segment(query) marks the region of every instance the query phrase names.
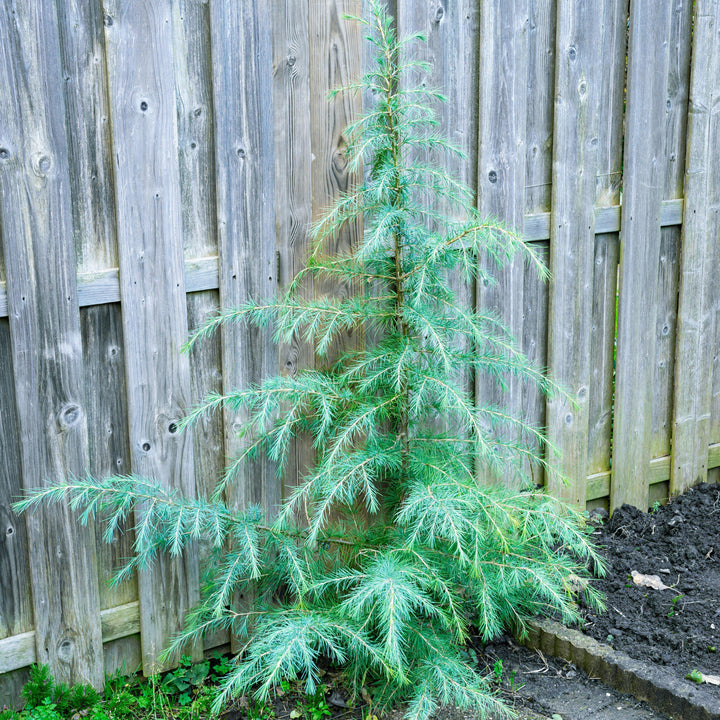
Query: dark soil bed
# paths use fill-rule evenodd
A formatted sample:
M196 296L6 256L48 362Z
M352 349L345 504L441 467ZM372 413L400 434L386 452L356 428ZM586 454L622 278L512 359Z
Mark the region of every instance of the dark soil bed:
M585 633L637 659L654 662L682 678L695 669L707 675L720 675L720 485L703 484L667 504L646 514L627 504L618 509L596 532L595 537L608 562L608 575L594 583L607 596L607 612L602 614L586 613ZM633 582L633 571L648 576L656 576L670 589L656 589ZM702 685L698 691L720 699L720 686Z

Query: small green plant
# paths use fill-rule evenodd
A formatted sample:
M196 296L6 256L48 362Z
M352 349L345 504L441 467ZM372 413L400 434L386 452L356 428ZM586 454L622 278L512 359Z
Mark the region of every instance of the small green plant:
M226 322L274 326L277 341L311 343L319 359L318 368L266 379L257 386L211 396L182 422L183 428L224 405L239 414L243 447L210 500L189 498L140 476L63 480L37 491L15 507L26 510L44 500L69 499L85 520L99 512L116 528L136 512L136 554L119 573L120 580L149 565L159 552L181 553L186 546L202 539L211 550L202 602L187 617L187 628L174 640L170 653L221 629L243 639L244 653L230 666L214 708L242 694L251 697L250 716L264 720L271 710L266 701L284 683L302 682L304 694L317 698L310 720L327 713L318 695L321 662L341 667L353 698L371 688L374 712L405 701L408 720L426 720L447 702L480 714L508 715L490 679L483 677L462 648L475 627L485 642L508 628L523 633L527 617L552 611L571 624L579 620L575 594L583 592L591 608L601 603L591 585L570 582L604 563L593 547L582 515L536 489L528 467L548 467L543 433L495 404L468 391L467 377L487 374L501 386L513 376L550 394L558 390L522 353L494 311L466 309L452 290L449 274L488 285L495 282L491 269L520 257L544 278L548 273L532 249L515 232L477 214L472 192L427 158L457 151L437 133L433 105L440 97L416 78L430 68L407 55L414 38L399 40L382 3L372 0L366 30L375 55L373 69L346 90L373 99L365 114L344 131L350 172L365 168L364 181L344 194L313 229L314 249L306 267L279 298L253 298L241 307L224 310L203 326L189 344L199 342ZM312 439L317 461L286 498L277 516L268 518L259 507L233 507L223 494L248 459L267 454L282 474L294 437ZM326 254L345 226L362 224L365 232L358 246L340 255ZM307 299L305 288L329 280L345 284L349 293ZM173 692L191 693L192 679L182 668L172 674ZM338 340L349 331L365 341L338 350ZM236 606L235 597L244 590L256 599L251 607Z
M668 619L672 617L676 614L677 607L677 603L684 595L680 594L676 596L671 600L671 607L667 614Z
M699 684L703 683L703 675L698 669L694 669L685 676L685 678Z
M661 503L658 499L653 504L650 511L652 514L656 514L659 511L661 507Z
M324 685L319 685L314 694L305 697L304 702L300 703L299 707L305 720L322 720L332 714L326 699L327 687Z
M499 658L495 660L493 668L493 675L495 683L499 686L502 682L503 672L503 660Z

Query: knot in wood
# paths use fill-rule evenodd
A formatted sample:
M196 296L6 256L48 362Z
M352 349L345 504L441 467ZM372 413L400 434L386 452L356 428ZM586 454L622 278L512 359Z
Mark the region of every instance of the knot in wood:
M57 648L57 653L59 658L66 662L71 661L74 653L75 641L73 637L66 635L59 640Z
M577 56L577 51L575 47L574 46L570 46L567 52L568 58L572 61L576 60Z
M81 410L78 404L68 404L60 411L59 418L59 423L62 428L68 428L77 424L81 417Z
M103 19L103 22L106 27L110 27L112 26L114 22L113 18L109 15L105 15Z
M144 100L140 102L140 110L144 112L148 110L148 102Z
M495 170L491 170L488 174L488 179L491 184L495 184L497 182L498 178L497 172Z
M10 157L10 153L8 149L4 147L0 147L0 160L6 160Z
M434 22L439 23L442 19L444 17L445 11L444 7L440 4L435 11Z
M294 55L290 54L287 58L287 64L289 67L293 67L296 62L296 58Z
M148 452L150 451L151 447L150 443L146 441L142 443L142 450L147 453Z

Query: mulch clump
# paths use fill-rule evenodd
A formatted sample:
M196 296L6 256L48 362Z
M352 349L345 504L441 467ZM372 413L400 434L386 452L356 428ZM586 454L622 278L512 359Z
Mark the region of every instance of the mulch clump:
M667 504L647 513L627 505L618 508L609 520L597 528L595 538L608 562L607 576L592 583L607 595L607 611L601 615L585 610L585 633L637 659L657 663L683 678L693 670L716 676L720 674L720 485L701 484ZM656 576L667 589L657 589L636 583L635 572L645 576ZM713 689L720 695L720 686Z

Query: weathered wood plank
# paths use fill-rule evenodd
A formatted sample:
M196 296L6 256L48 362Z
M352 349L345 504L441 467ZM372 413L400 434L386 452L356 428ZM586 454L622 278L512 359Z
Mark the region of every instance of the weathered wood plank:
M213 492L224 470L226 458L224 450L222 417L217 413L210 413L204 415L193 427L195 474L196 489L199 496L208 498ZM221 352L220 336L214 335L203 342L194 344L189 356L191 372L191 399L193 404L199 403L211 392L222 393ZM208 291L200 293L187 294L188 329L191 334L198 329L200 325L218 310L219 300L217 291ZM229 642L229 635L225 630L213 636L204 638L204 648L212 647ZM208 549L201 544L199 550L200 565L203 571L208 558Z
M658 275L655 339L655 376L653 382L653 419L650 444L651 457L670 455L673 420L673 385L678 297L680 238L680 228L664 228L661 233L661 248ZM681 0L672 4L669 48L667 93L664 117L664 152L662 158L662 171L664 175L664 198L682 198L686 148L688 97L689 88L692 12L692 0Z
M717 239L720 235L720 217L716 210L720 196L720 160L717 150L720 133L720 121L713 111L720 103L720 2L716 0L696 1L693 28L692 73L690 83L687 131L687 159L684 184L685 204L685 220L682 227L678 311L675 363L670 494L677 495L696 483L706 481L708 465L703 452L710 440L713 344L715 317L713 300L717 298L717 284L715 276L718 260Z
M679 256L680 250L679 243L680 237L679 228L662 228L660 235L660 252L658 266L656 272L656 294L654 314L654 372L652 384L652 418L650 444L650 456L655 457L669 455L671 450L673 384L677 314Z
M308 16L308 4L306 0L273 0L271 5L273 36L273 92L275 159L275 196L284 200L276 205L276 220L279 285L284 288L303 267L310 250L309 228L312 211L310 105L310 81L309 72L310 54ZM298 337L294 337L292 342L279 346L279 373L295 376L301 370L313 368L315 363L313 347ZM284 492L288 491L314 462L315 453L310 438L297 438L291 446L284 478ZM310 277L303 291L309 298L314 293Z
M347 168L345 128L361 111L362 100L359 94L341 93L329 100L328 93L356 79L363 64L362 39L363 32L358 22L345 19L345 15L362 16L362 0L329 0L325 3L310 2L308 25L312 53L310 57L311 147L314 158L311 170L312 192L312 219L317 220L342 192L346 191L361 177L352 175ZM357 222L341 230L326 251L330 254L346 252L358 244L362 235L362 224ZM354 294L353 286L323 279L316 283L315 292L331 295ZM350 332L337 340L329 356L341 353L363 340Z
M208 3L197 0L182 0L173 6L173 26L178 124L178 146L183 225L183 241L187 278L188 259L218 254L215 176L210 27L210 11ZM195 477L196 489L199 496L210 497L222 473L225 459L222 418L215 413L203 418L193 429ZM219 336L214 336L203 343L196 344L190 354L191 386L191 401L198 404L208 393L222 391ZM213 291L187 294L188 323L190 334L218 308L218 293ZM228 643L228 632L222 632L219 637L203 639L204 648ZM207 562L208 550L200 543L199 559L202 570Z
M617 299L617 268L619 256L619 244L620 214L613 218L613 224L610 228L603 222L618 205L621 199L623 124L627 22L627 3L623 0L605 0L602 5L601 59L600 113L598 135L598 162L596 183L595 242L595 258L592 289L593 303L590 348L591 377L589 391L587 472L590 474L610 469L612 428L615 330Z
M591 474L606 470L610 468L614 392L614 369L615 355L614 351L617 298L617 272L619 256L619 239L616 233L607 233L595 236L592 296L592 321L590 343L590 385L589 392L587 474Z
M107 643L137 635L140 630L140 618L139 603L136 601L120 606L103 610L99 615L99 624L102 629L102 642ZM0 674L16 670L37 662L36 641L36 635L35 630L0 639Z
M267 4L215 3L211 6L212 77L214 112L220 306L226 308L239 305L249 298L262 299L275 295L277 286L274 196L274 178L270 16ZM221 331L222 374L223 392L257 383L277 371L277 355L268 329L226 326ZM239 508L260 504L268 514L274 513L281 500L281 484L268 458L259 458L245 464L226 491L227 502ZM225 452L228 457L235 455L240 447L236 429L246 416L226 409L224 413ZM238 649L237 639L233 637L233 648Z
M25 518L14 513L10 504L22 494L22 481L21 437L18 426L9 322L3 318L0 322L0 446L2 450L0 454L0 577L2 581L2 591L0 595L0 638L18 634L33 629L33 612L30 588L30 574L28 550L28 536Z
M652 419L652 392L654 357L654 322L648 322L647 309L655 307L657 271L660 253L660 203L664 180L661 160L664 140L663 124L667 87L668 43L670 32L671 6L663 0L631 5L628 62L627 99L620 259L619 266L619 303L615 406L616 416L613 437L613 478L611 486L611 509L626 502L647 510L648 485L636 480L642 476L650 460L650 438Z
M273 175L271 47L269 9L265 4L215 3L211 5L212 80L214 104L215 145L220 305L227 308L238 305L250 297L261 299L275 295L277 281L273 192ZM226 326L222 331L223 390L247 386L276 371L276 357L270 331ZM280 485L269 462L258 460L248 464L229 491L229 501L241 508L256 502L272 513L280 501ZM225 412L225 445L229 457L239 448L235 430L240 418Z
M493 216L513 227L522 227L525 198L527 114L528 85L531 81L528 75L528 43L529 1L521 0L501 3L485 0L480 4L480 43L478 149L478 206L482 214ZM479 307L495 309L518 341L523 337L523 308L524 264L521 259L503 269L495 286L478 283L477 296ZM522 384L510 379L507 393L503 393L496 382L479 375L476 379L476 397L479 404L504 405L513 415L525 416L522 406ZM480 262L487 265L487 259L481 258Z
M17 516L9 506L21 493L21 479L20 435L17 425L16 401L14 388L9 324L7 319L1 319L0 324L0 446L3 450L0 454L0 584L0 642L5 638L31 631L33 627L33 615L28 556L28 539L25 518ZM26 671L9 671L0 669L0 697L3 703L16 708L21 707L21 689L28 678ZM34 652L34 635L31 642Z
M178 143L184 254L185 260L217 255L217 230L213 111L211 63L210 18L209 4L200 0L179 0L173 3L173 42L177 107Z
M56 8L37 1L14 5L0 3L0 205L2 244L6 269L10 333L19 437L22 441L22 481L25 488L33 488L51 479L84 472L88 461L86 413L82 373L82 354L72 234L68 149ZM58 681L86 681L100 687L104 680L101 647L95 553L90 528L81 528L66 504L28 514L29 555L37 660L49 664Z
M194 496L192 433L177 434L175 423L188 406L190 395L189 361L178 352L187 335L186 297L183 279L182 224L177 146L176 103L173 68L172 19L170 2L129 3L124 0L106 0L105 21L114 148L120 273L132 471ZM164 558L153 568L138 574L144 673L151 674L161 667L157 656L183 624L185 613L200 596L196 553L187 552L179 559ZM199 658L202 650L198 644L190 652Z
M80 314L83 349L85 387L92 389L87 398L89 457L88 471L92 476L101 478L116 474L128 474L131 466L131 451L128 436L128 423L121 311L118 303L84 308ZM106 609L137 600L137 582L135 578L114 588L110 588L110 581L125 559L131 556L134 538L131 523L116 532L112 545L103 541L104 525L98 522L95 537L98 561L100 608Z
M73 221L73 238L78 272L96 272L117 265L117 244L115 218L111 131L109 113L102 5L98 2L70 2L62 4L58 14L63 84L66 106L66 122L68 134L72 141L69 145L70 175Z
M553 99L556 80L556 15L559 11L554 0L531 0L528 4L528 67L526 165L524 213L551 212L551 197L553 156L554 110Z
M407 48L410 57L430 63L433 69L430 77L418 72L411 82L423 82L429 87L440 88L447 101L436 105L439 132L463 152L464 157L446 153L427 153L419 160L436 164L471 188L476 188L477 164L477 106L476 102L478 81L478 24L479 20L477 3L466 0L457 3L435 0L429 3L399 2L397 12L397 27L400 38L421 32L428 42L418 42ZM468 282L458 274L451 274L447 280L458 304L470 311L475 307L475 282ZM463 219L449 198L436 198L432 209L452 219ZM466 371L459 380L471 396L474 391L474 374ZM463 340L463 349L470 349L470 343Z
M550 375L562 384L568 394L547 399L547 437L561 454L548 476L548 488L551 493L582 509L585 505L589 422L589 397L591 381L591 359L588 349L592 341L593 277L595 254L594 208L598 159L598 142L602 71L601 64L601 45L597 40L598 29L602 29L602 5L597 3L576 3L571 0L560 0L557 7L556 68L552 182L552 213L550 251L550 269L552 278L550 287L548 353Z

